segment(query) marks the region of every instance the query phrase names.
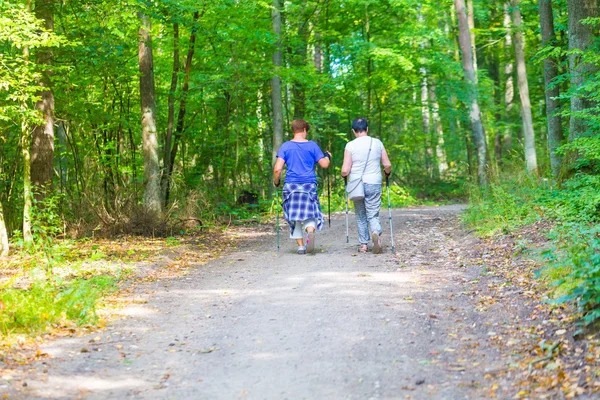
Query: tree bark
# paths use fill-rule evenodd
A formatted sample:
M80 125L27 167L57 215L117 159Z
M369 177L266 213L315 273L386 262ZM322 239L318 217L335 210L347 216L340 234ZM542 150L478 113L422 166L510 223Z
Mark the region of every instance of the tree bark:
M0 201L0 258L9 256L9 247L8 236L7 232L4 218L3 213L2 203Z
M426 170L429 176L433 176L433 158L432 143L430 143L431 131L430 109L428 87L427 72L427 68L420 68L421 77L421 92L420 96L422 120L424 144L424 158Z
M462 61L465 78L467 82L468 89L470 118L471 122L474 141L476 145L477 153L478 167L477 172L479 184L483 186L487 183L486 173L487 157L487 150L485 134L481 118L481 114L478 101L477 87L472 55L471 41L464 0L454 0L455 7L457 15L459 28L459 41L462 54Z
M22 127L22 134L21 141L23 165L23 195L24 199L23 212L23 239L26 246L33 244L33 239L31 223L32 195L31 168L31 158L30 147L32 142L30 129L26 120L23 118L21 129ZM24 112L27 105L23 105Z
M569 135L569 140L573 140L590 134L588 124L585 119L577 114L595 106L595 102L585 97L580 91L581 87L586 80L599 69L594 64L582 61L582 52L586 51L594 43L594 34L595 30L594 25L580 23L584 18L596 18L600 16L598 0L568 0L568 31L569 49L572 53L569 57L569 68L571 76L571 86L573 93L571 97L571 111Z
M273 128L272 167L275 164L277 151L283 142L283 115L282 86L281 79L278 74L280 73L279 69L282 67L283 63L281 35L282 30L281 13L281 7L280 0L273 0L273 4L271 14L273 31L277 38L276 49L272 57L273 65L275 70L271 82L271 95L273 119Z
M142 139L143 144L144 162L145 187L144 196L144 207L146 211L151 217L156 219L160 217L162 212L162 208L160 184L160 177L159 154L156 124L156 112L155 89L153 59L151 33L151 22L149 17L140 12L139 17L141 24L139 30L139 46L138 51L139 59L140 87Z
M295 68L302 69L306 67L307 63L309 27L309 23L310 15L304 6L296 16L296 28L297 34L292 47L292 52L291 63ZM304 119L306 110L306 86L302 80L304 74L297 74L301 78L296 78L292 86L293 115L294 119Z
M33 238L31 226L32 191L31 182L31 155L30 150L32 141L27 119L24 116L21 123L21 143L23 166L23 196L24 200L23 211L23 224L22 228L23 232L23 240L26 247L30 246L33 242ZM29 60L30 56L29 51L29 47L25 46L23 50L23 57L25 64L29 64ZM26 0L26 10L31 13L31 0ZM27 109L27 104L22 105L24 115Z
M475 73L475 78L477 83L477 75L478 67L476 47L475 36L475 30L474 13L473 0L466 0L467 4L467 10L469 29L471 41L472 54L473 60L473 66Z
M366 83L367 87L366 106L366 116L369 120L370 115L372 100L371 101L372 93L372 79L373 61L372 61L370 45L371 39L370 18L369 14L368 3L365 3L365 40L367 44L368 57L367 58L367 79Z
M439 112L439 106L436 93L436 84L431 84L429 88L429 100L431 105L433 125L434 140L431 142L435 144L435 156L437 167L436 177L438 178L443 175L448 170L448 166L446 154L444 146L445 146L444 133L443 127Z
M561 158L556 151L564 139L562 129L562 121L561 117L557 112L559 105L558 98L560 94L560 89L557 83L552 86L552 82L558 75L558 67L554 60L548 57L544 61L545 98L546 100L546 111L548 135L548 148L550 159L552 175L557 178L560 174L561 162ZM539 0L540 21L542 36L542 46L554 45L556 39L555 35L554 26L552 4L552 0Z
M513 75L514 67L510 54L512 53L512 35L510 29L510 23L511 19L509 11L509 6L506 2L504 5L504 14L503 27L506 32L505 43L505 54L507 58L506 64L504 70L505 83L504 94L504 108L506 129L502 138L498 138L499 151L501 156L503 146L510 147L512 144L512 136L510 126L510 122L512 118L512 111L514 107L514 79Z
M537 161L535 145L535 138L528 84L526 68L524 50L524 40L522 30L522 18L520 8L520 0L512 0L512 14L513 26L515 30L514 35L515 47L515 58L517 65L517 70L521 109L524 138L524 148L527 173L537 174Z
M31 146L31 179L35 189L36 198L40 200L44 198L47 192L51 187L54 170L54 97L51 88L51 82L50 78L51 74L50 67L52 60L52 52L48 49L40 48L37 54L37 63L42 66L42 78L40 84L45 89L38 93L40 100L36 102L35 107L43 118L43 123L34 127L33 132ZM35 4L35 16L44 22L44 28L50 31L54 31L54 21L53 10L54 0L37 0Z

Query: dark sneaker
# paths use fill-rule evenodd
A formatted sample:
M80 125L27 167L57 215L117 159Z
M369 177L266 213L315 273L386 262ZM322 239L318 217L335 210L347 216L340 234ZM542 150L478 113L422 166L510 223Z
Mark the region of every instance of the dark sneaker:
M314 231L310 232L309 231L308 236L306 242L306 252L309 253L313 253L315 245L315 236L316 236Z
M381 242L381 238L380 238L378 233L374 232L371 234L371 238L373 242L373 246L372 251L374 254L378 254L381 253L382 247Z
M306 246L298 246L297 254L304 255L302 254L306 254Z

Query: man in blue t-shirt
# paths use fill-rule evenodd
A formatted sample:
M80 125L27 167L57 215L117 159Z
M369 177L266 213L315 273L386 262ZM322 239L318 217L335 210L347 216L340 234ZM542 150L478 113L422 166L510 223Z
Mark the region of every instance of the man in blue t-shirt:
M294 135L293 139L282 144L277 153L277 158L274 168L274 176L273 183L277 188L280 184L280 180L284 165L286 166L286 175L282 198L282 205L284 212L284 217L290 227L290 237L296 240L298 247L297 254L313 253L315 244L315 232L322 229L324 221L317 194L317 177L315 171L315 164L319 164L323 168L328 168L331 160L331 153L322 151L316 143L306 139L309 126L305 120L294 120L291 125ZM304 242L304 231L307 235L306 246Z

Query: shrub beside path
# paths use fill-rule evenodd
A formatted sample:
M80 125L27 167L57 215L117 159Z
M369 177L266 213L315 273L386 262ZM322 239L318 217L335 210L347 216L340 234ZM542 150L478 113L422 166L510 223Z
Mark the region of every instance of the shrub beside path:
M394 210L394 223L397 255L391 255L388 235L384 235L384 254L358 254L354 245L345 243L344 215L334 215L331 228L319 233L316 255L297 256L292 241L282 240L282 250L277 254L273 230L241 232L240 245L219 259L193 269L186 276L147 283L135 289L144 300L121 310L124 317L97 334L57 340L40 350L49 356L20 369L8 380L0 380L0 392L5 391L7 398L269 399L416 399L507 398L571 392L524 379L523 366L536 356L532 342L537 344L530 317L537 307L516 284L490 272L489 259L497 256L485 253L486 244L463 230L459 221L461 205ZM592 386L579 383L580 396L592 395ZM533 364L533 374L549 360ZM357 237L352 223L351 238Z

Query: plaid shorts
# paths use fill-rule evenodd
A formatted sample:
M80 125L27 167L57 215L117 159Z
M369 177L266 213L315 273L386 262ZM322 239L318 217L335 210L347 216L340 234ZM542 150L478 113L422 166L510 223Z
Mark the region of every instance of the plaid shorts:
M324 219L320 207L317 191L317 185L314 183L285 183L283 188L282 205L285 219L288 223L290 227L290 232L294 231L296 221L302 221L314 218L317 222L317 229L321 230L324 224Z

